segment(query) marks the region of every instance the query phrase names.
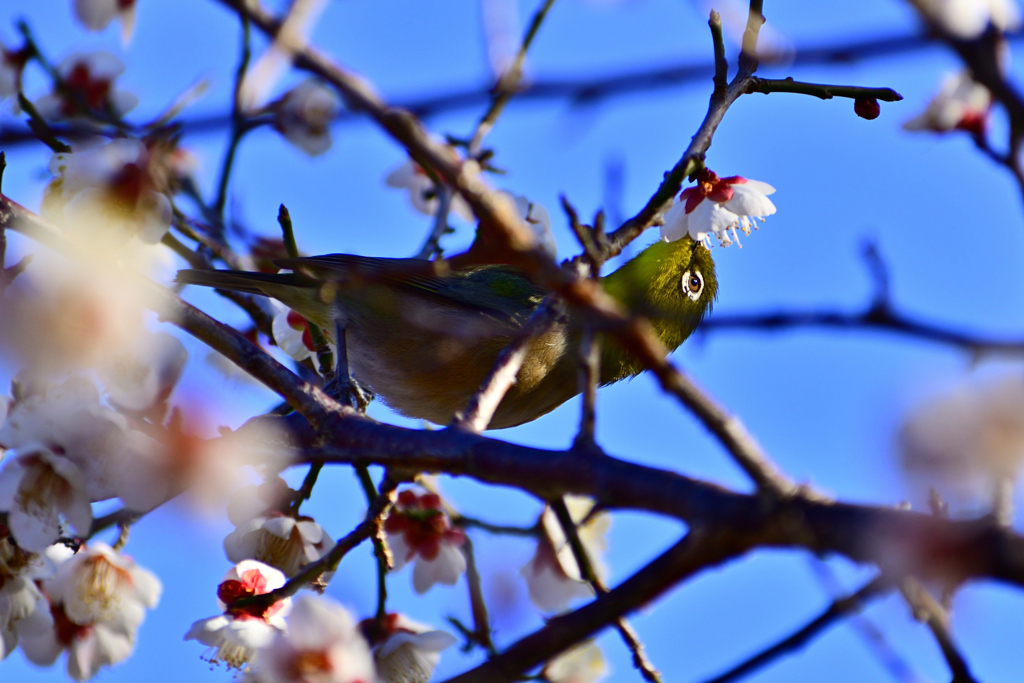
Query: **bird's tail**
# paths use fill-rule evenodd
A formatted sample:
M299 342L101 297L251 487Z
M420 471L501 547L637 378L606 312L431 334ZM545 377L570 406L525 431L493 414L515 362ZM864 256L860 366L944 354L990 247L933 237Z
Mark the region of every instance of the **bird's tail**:
M175 279L177 283L212 287L218 289L273 296L272 292L281 287L317 287L317 281L295 273L281 273L275 274L251 272L187 269L178 271Z

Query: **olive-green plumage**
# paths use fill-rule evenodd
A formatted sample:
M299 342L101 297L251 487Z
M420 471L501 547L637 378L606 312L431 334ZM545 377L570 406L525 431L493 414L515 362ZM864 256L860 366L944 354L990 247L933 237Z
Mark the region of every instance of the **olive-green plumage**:
M499 354L544 298L545 292L518 270L507 266L477 266L440 275L426 271L421 260L371 258L339 254L277 261L278 266L295 271L291 275L195 270L179 271L178 282L266 295L275 298L313 322L333 338L336 318L344 327L351 373L400 414L448 425L478 389ZM707 249L687 238L671 243L657 242L601 281L608 293L630 309L650 317L660 340L672 351L688 337L710 309L717 292L714 264ZM506 428L533 420L578 394L578 350L581 328L572 315L543 335L532 339L521 370L494 415L489 428ZM601 336L601 385L638 375L644 368L612 339Z

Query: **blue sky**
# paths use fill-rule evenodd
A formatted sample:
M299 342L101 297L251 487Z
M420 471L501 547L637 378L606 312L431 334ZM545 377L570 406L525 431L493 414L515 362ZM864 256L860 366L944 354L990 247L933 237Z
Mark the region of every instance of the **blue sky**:
M706 160L721 175L739 174L774 184L778 213L739 248L714 251L721 290L715 313L818 306L856 308L868 302L872 286L859 254L863 239L875 239L891 269L893 300L906 310L929 320L990 334L1024 334L1024 225L1019 194L1010 177L976 152L967 137L912 136L899 125L922 108L956 58L938 45L912 54L839 66L765 69L765 75L812 81L892 87L906 97L872 122L857 118L850 101L777 94L743 96L727 114ZM964 354L934 344L868 332L799 331L782 333L718 332L687 342L673 358L741 417L785 472L844 500L888 504L922 500L899 470L893 438L904 412L918 401L972 374L1015 370L1014 362L973 364ZM637 212L684 150L705 112L711 83L699 82L582 106L564 102L513 103L486 141L507 173L493 182L548 206L562 257L574 253L575 243L557 207L563 193L587 216L601 206L603 177L610 159L624 165L623 213ZM233 215L258 232L276 236L277 206L289 206L302 250L402 257L416 252L431 223L381 180L406 155L367 121L336 126L332 152L311 161L268 130L256 131L241 147L231 190ZM830 597L817 580L811 563L825 561L852 590L870 571L835 559L772 550L703 574L634 617L652 660L670 681L700 681L797 628L824 608ZM101 47L123 55L129 67L120 82L141 97L132 121L148 120L198 78L210 78L213 87L192 114L224 111L238 52L238 21L210 0L140 1L136 35L125 50L114 27L99 35L85 33L71 18L70 2L9 0L0 11L0 40L17 45L13 20L24 16L51 57ZM319 46L396 99L484 83L488 77L478 1L333 0L313 37ZM163 601L142 626L134 658L99 675L101 681L216 681L229 675L200 661L201 646L180 641L191 622L215 613L214 587L229 566L219 544L231 527L222 517L204 518L171 504L136 525L127 551L164 581ZM705 5L681 0L635 0L617 3L559 0L537 39L527 69L535 77L574 77L711 58ZM745 489L750 487L720 447L646 376L601 390L597 439L611 454ZM980 681L1018 680L1024 669L1024 594L983 582L966 587L955 601L954 631ZM791 43L819 45L911 31L918 25L907 4L890 0L851 3L765 0L770 25ZM806 648L747 680L760 682L889 680L884 669L849 625L838 625ZM925 681L950 678L934 641L897 598L875 603L866 613ZM678 524L622 513L613 522L608 560L614 585L673 542L681 532ZM202 345L189 343L191 358L182 389L207 393L221 423L235 426L276 402L268 391L227 384L205 364ZM502 522L530 523L540 508L528 495L446 478L441 486L466 513ZM324 475L309 509L335 537L354 527L365 506L351 472L339 468ZM516 573L532 552L529 542L473 536L489 596L509 586L526 598ZM464 585L414 597L407 571L390 577L393 605L431 624L468 614ZM40 144L10 148L3 191L28 207L39 205L49 154ZM374 609L373 571L369 551L363 547L344 561L328 592L364 616ZM575 433L579 403L575 400L536 422L494 435L520 443L565 448ZM220 133L185 138L204 163L200 178L209 193L227 135ZM507 644L542 624L527 606L496 615L497 642ZM30 683L60 679L62 670L35 670L17 654L0 664L2 679ZM600 639L618 682L639 680L616 633ZM469 134L480 112L467 110L431 118L433 132ZM203 292L188 292L189 298L232 322L242 317ZM464 670L473 660L449 651L442 660L437 680ZM453 251L472 240L471 226L462 223L445 244ZM381 420L411 424L376 404L370 412ZM45 90L36 72L27 83L30 97ZM524 22L534 4L519 3Z

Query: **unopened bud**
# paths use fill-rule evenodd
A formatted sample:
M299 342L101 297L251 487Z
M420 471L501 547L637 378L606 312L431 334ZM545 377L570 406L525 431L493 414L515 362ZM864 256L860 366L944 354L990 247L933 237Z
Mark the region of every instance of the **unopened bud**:
M869 120L876 119L880 114L880 107L878 101L873 98L859 98L855 100L854 107L856 114L862 118Z

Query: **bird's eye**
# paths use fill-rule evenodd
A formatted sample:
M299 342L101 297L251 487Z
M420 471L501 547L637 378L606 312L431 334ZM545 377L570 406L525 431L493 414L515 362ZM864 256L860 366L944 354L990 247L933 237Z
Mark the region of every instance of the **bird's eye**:
M682 275L682 292L692 301L697 301L702 293L704 285L703 277L699 271L695 270L692 271L688 270Z

